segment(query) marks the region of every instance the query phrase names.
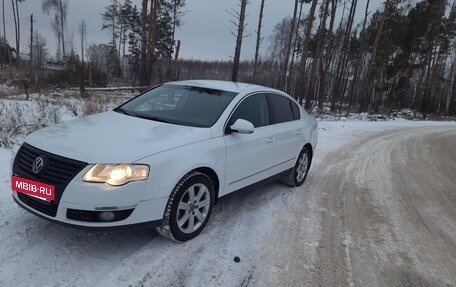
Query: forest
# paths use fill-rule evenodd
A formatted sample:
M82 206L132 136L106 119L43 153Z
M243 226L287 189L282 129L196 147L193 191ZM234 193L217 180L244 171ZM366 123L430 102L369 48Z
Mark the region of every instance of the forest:
M0 38L0 63L2 83L28 90L73 87L78 88L83 97L90 87L125 85L145 87L168 81L191 79L216 79L256 83L286 91L301 103L307 110L336 113L370 112L386 114L404 109L408 109L425 114L456 116L456 0L385 0L377 11L372 11L373 0L360 1L356 0L293 0L294 7L289 16L276 24L272 34L267 35L261 30L268 17L264 10L270 0L232 0L233 9L228 11L233 27L232 35L225 35L233 38L233 54L227 56L225 61L192 60L179 58L180 40L176 39L176 30L184 24L186 0L141 0L137 6L130 0L113 0L100 14L103 30L110 35L110 42L98 44L87 43L87 24L83 18L78 25L76 38L68 39L67 17L70 7L69 0L42 0L41 10L48 16L57 41L56 55L49 55L46 37L33 29L33 13L26 24L20 22L20 10L27 0L11 0L12 11L5 10L5 0L2 0L3 28ZM245 37L256 37L255 58L241 62L242 44ZM15 39L6 39L5 13L13 13ZM256 23L246 23L246 16L253 5L260 7ZM246 36L245 29L247 24L256 28L254 33ZM30 36L28 43L21 43L21 32Z

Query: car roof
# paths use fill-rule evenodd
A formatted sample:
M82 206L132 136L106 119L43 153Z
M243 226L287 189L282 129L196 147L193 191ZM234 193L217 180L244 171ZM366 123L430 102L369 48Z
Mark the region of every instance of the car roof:
M256 89L258 90L277 91L267 87L254 84L245 83L239 82L224 81L218 80L187 80L181 81L170 82L167 84L173 84L190 86L206 88L226 91L239 93L247 89L252 90Z

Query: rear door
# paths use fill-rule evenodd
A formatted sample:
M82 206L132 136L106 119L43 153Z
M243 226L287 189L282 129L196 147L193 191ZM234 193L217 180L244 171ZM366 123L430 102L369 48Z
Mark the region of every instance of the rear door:
M243 119L249 121L254 125L255 129L252 134L243 134L231 133L224 136L226 147L226 186L225 191L228 193L239 189L259 181L273 175L271 167L274 165L275 159L274 153L275 129L271 124L270 111L266 94L260 93L247 96L239 103L228 120L227 127L231 126L237 119Z
M283 171L294 166L297 157L303 145L303 128L302 121L300 121L300 115L299 108L294 101L290 100L289 98L279 94L272 94L268 94L268 101L270 106L271 122L275 128L274 142L275 140L274 164Z

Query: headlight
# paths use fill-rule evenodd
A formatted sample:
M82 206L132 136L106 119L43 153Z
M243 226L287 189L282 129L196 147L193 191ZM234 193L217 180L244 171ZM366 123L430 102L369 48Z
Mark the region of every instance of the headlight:
M113 186L118 186L123 185L129 182L136 181L147 180L149 173L149 168L147 165L125 164L96 164L86 172L82 179L84 181L89 182L102 183L106 183Z

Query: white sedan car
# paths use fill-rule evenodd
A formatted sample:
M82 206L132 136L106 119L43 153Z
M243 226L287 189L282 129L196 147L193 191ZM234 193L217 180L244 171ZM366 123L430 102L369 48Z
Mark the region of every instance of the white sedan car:
M177 241L186 241L198 235L207 223L217 199L235 191L251 188L271 180L280 179L290 186L300 186L306 178L317 143L317 122L291 97L280 91L257 85L218 81L181 81L168 83L152 88L111 111L66 122L40 130L28 136L15 157L12 170L12 182L13 198L23 208L39 216L52 221L78 227L91 228L111 228L144 225L154 226L162 235Z

